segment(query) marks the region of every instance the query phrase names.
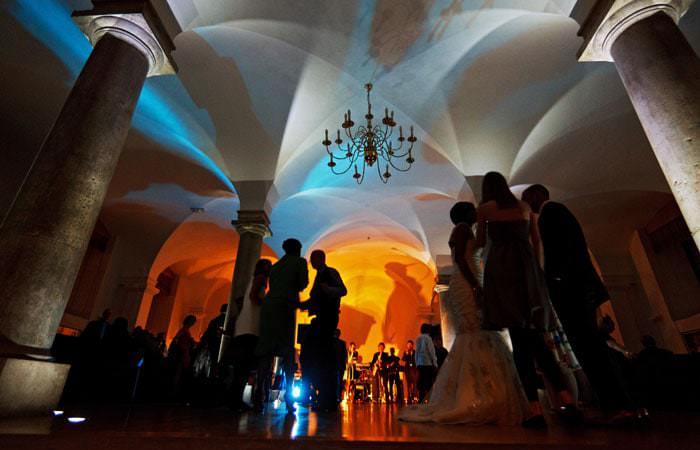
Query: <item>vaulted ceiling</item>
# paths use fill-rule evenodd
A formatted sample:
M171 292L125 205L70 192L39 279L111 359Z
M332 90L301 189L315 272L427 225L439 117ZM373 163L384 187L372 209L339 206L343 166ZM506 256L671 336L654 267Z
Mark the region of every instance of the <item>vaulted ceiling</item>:
M625 249L624 237L670 199L666 184L612 63L578 63L578 25L568 16L576 0L288 0L168 0L183 31L175 39L178 75L148 79L142 94L130 134L101 217L115 234L142 242L145 258L152 260L178 228L204 224L188 237L202 245L184 246L172 262L209 257L214 269L227 255L212 256L209 250L234 232L229 224L238 211L242 182L258 182L267 187L274 236L266 242L277 252L284 238L299 237L308 248L319 244L332 249L364 248L369 240L387 252L397 252L435 268L436 256L447 254L448 210L455 199L473 199L472 189L464 178L495 170L505 173L514 187L538 182L547 185L558 199L568 201L579 215L603 259ZM2 0L0 33L2 161L0 211L5 211L90 51L90 45L69 17L72 10L90 8L87 0ZM394 109L398 123L414 126L419 139L414 167L383 185L372 172L359 187L350 176L330 175L321 141L324 129L337 129L347 108L359 116L364 110L364 83L374 82L374 107ZM694 6L680 24L696 50L700 45L700 7ZM204 207L205 213L192 216L190 207ZM614 217L616 221L601 220L601 214Z

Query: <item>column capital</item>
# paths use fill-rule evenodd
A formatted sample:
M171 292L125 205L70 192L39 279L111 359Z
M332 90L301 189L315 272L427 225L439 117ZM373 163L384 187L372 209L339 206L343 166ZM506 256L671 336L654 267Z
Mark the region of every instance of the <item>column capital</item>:
M579 0L571 13L571 17L581 25L578 35L584 37L584 42L578 53L579 61L613 61L610 51L615 40L630 26L659 12L665 13L677 23L687 11L694 0Z
M126 277L122 277L119 284L128 290L140 291L144 293L149 295L154 296L160 292L160 290L157 286L157 280L150 277L138 276L130 276Z
M177 68L171 54L175 47L172 39L162 19L148 0L118 1L93 0L94 8L90 10L77 11L72 14L73 20L90 41L93 46L105 35L110 34L132 45L145 55L149 64L148 76L169 75L176 73Z
M266 212L262 210L239 210L237 220L231 221L232 224L241 235L245 233L251 233L259 235L263 237L269 237L273 235L269 227L270 222Z

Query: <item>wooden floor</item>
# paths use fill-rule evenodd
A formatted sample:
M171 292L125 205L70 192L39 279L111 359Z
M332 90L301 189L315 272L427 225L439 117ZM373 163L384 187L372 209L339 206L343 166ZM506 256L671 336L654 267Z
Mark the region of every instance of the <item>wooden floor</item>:
M92 449L103 450L122 449L135 450L151 448L165 450L190 449L348 449L352 448L373 449L533 449L597 449L633 450L661 449L678 450L700 448L700 416L688 414L656 414L650 427L645 429L625 429L566 427L553 421L548 430L540 431L490 426L483 427L425 424L409 424L397 421L394 416L399 407L386 405L350 405L337 414L320 416L301 407L295 416L286 416L284 405L263 415L249 414L235 414L223 408L206 408L163 406L138 406L131 409L113 407L102 410L69 410L61 417L38 419L16 419L0 421L0 449ZM83 416L87 421L73 425L67 421L68 416Z

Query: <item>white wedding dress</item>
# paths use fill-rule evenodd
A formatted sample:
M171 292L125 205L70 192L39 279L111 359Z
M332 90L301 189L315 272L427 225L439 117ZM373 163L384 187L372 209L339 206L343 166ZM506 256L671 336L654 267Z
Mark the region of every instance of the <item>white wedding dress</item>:
M440 307L447 313L448 322L454 325L456 335L448 356L440 369L426 404L407 406L398 413L399 420L419 422L460 423L474 425L490 424L507 425L519 425L526 417L528 404L517 373L510 350L499 332L482 330L478 309L470 286L454 262L454 251L453 247L453 271L449 283L449 290ZM479 278L480 273L474 252L474 238L468 241L466 260L475 275Z

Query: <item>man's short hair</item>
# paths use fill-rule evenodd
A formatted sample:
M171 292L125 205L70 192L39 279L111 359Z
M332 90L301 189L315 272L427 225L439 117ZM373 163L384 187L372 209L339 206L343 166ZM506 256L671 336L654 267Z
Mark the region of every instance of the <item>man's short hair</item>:
M548 189L544 186L540 184L533 184L523 191L521 198L525 202L529 204L531 208L534 213L539 214L542 206L545 202L549 200L550 196Z
M293 238L289 238L283 242L282 247L286 254L290 254L299 255L301 254L302 244L298 239Z

